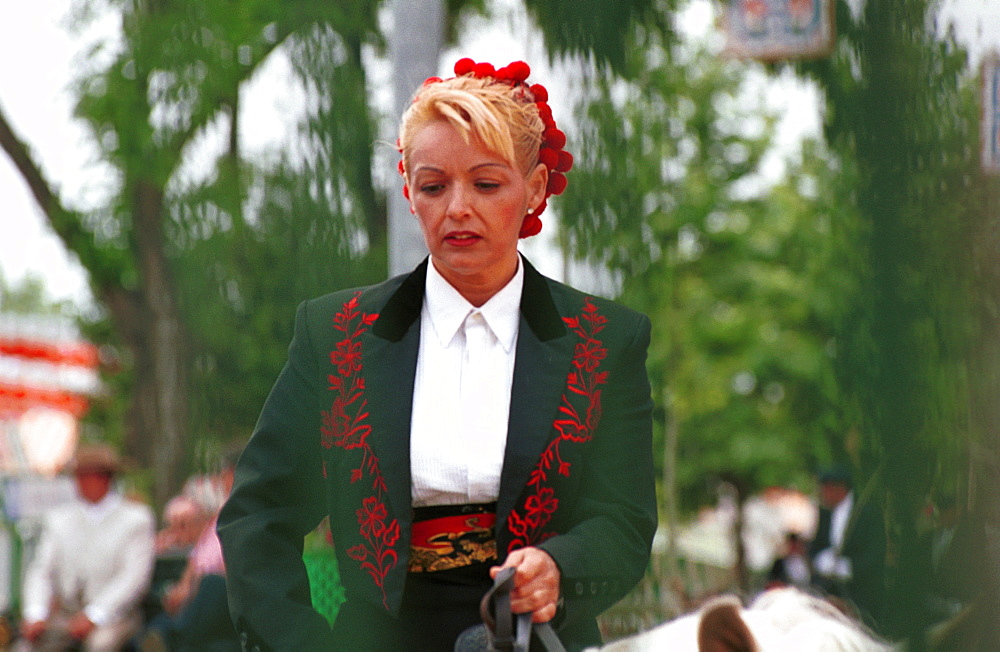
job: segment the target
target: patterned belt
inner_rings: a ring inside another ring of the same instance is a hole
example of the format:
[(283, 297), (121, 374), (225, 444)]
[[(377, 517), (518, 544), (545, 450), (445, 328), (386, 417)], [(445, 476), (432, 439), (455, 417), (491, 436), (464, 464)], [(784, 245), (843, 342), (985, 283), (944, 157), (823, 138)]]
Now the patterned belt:
[(496, 520), (496, 503), (483, 504), (435, 506), (415, 508), (411, 533), (411, 542), (408, 568), (409, 572), (432, 572), (457, 568), (479, 563), (495, 562), (498, 558), (494, 528)]

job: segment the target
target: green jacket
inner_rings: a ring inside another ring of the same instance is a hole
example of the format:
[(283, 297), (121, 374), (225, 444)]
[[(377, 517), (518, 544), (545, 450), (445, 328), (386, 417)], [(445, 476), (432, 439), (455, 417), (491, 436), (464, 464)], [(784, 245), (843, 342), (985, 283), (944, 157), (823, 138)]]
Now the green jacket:
[[(253, 435), (238, 464), (234, 489), (220, 516), (218, 529), (225, 556), (232, 615), (247, 649), (322, 650), (332, 646), (329, 624), (311, 608), (308, 581), (301, 557), (303, 536), (329, 514), (340, 574), (349, 601), (362, 600), (396, 614), (400, 606), (407, 569), (411, 515), (409, 427), (427, 260), (413, 272), (370, 287), (338, 292), (300, 304), (288, 359), (265, 405)], [(540, 275), (526, 260), (507, 443), (497, 507), (497, 547), (501, 559), (514, 548), (533, 545), (546, 549), (561, 569), (564, 604), (557, 629), (570, 648), (600, 642), (595, 616), (626, 594), (643, 575), (657, 521), (651, 443), (651, 399), (645, 364), (651, 326), (645, 316), (608, 301), (592, 297)]]

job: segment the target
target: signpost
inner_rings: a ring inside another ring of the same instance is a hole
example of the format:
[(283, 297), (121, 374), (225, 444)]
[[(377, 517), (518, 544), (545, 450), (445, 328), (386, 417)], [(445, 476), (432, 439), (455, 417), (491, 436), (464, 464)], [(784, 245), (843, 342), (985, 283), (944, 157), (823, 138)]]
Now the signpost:
[(833, 46), (835, 35), (833, 4), (830, 0), (728, 0), (724, 18), (726, 37), (726, 53), (737, 57), (773, 61), (783, 59), (817, 58), (828, 55)]
[(994, 52), (983, 59), (981, 74), (981, 103), (982, 107), (981, 124), (981, 165), (984, 173), (996, 175), (1000, 174), (1000, 53)]

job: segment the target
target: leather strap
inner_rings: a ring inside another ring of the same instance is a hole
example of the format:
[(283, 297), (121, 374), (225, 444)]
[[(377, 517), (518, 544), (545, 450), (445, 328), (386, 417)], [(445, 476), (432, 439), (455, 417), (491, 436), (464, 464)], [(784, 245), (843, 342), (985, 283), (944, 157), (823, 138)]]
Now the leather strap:
[[(530, 613), (520, 614), (512, 614), (509, 596), (514, 587), (515, 568), (505, 568), (500, 571), (494, 581), (494, 585), (483, 597), (480, 604), (480, 613), (488, 632), (489, 648), (490, 652), (529, 652), (532, 629), (533, 625)], [(565, 652), (565, 649), (549, 623), (534, 624), (534, 630), (538, 638), (548, 652)]]

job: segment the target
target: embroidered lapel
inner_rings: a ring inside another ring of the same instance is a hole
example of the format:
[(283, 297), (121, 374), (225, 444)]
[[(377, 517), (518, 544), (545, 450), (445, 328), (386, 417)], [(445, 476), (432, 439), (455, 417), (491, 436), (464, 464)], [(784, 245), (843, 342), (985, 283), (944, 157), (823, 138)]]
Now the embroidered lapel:
[[(405, 578), (405, 564), (398, 564), (409, 545), (410, 510), (409, 419), (420, 327), (411, 328), (419, 315), (426, 268), (423, 264), (402, 283), (376, 314), (365, 311), (380, 302), (357, 293), (345, 303), (335, 316), (334, 327), (338, 332), (337, 344), (329, 356), (334, 369), (329, 377), (333, 407), (324, 413), (323, 442), (325, 447), (338, 446), (356, 457), (351, 467), (349, 483), (357, 489), (349, 495), (359, 497), (356, 511), (359, 539), (344, 552), (372, 577), (380, 592), (384, 608), (393, 612), (399, 607)], [(335, 484), (345, 481), (336, 477)]]
[[(536, 464), (550, 437), (552, 419), (557, 411), (573, 351), (573, 344), (556, 307), (546, 280), (522, 257), (525, 268), (524, 287), (522, 293), (521, 316), (512, 386), (507, 445), (498, 500), (498, 524), (501, 529), (522, 493)], [(498, 537), (507, 536), (507, 532), (498, 532)]]
[(368, 347), (365, 354), (369, 379), (378, 379), (378, 385), (370, 383), (369, 402), (374, 436), (372, 446), (382, 461), (384, 475), (389, 479), (388, 493), (394, 513), (404, 518), (408, 526), (410, 521), (411, 495), (409, 434), (413, 392), (419, 343), (419, 323), (428, 262), (426, 258), (403, 282), (383, 306), (378, 320), (372, 328), (372, 337), (365, 342)]
[(559, 506), (559, 484), (573, 472), (566, 448), (586, 444), (599, 424), (601, 412), (601, 386), (607, 382), (607, 372), (599, 369), (607, 352), (603, 345), (601, 333), (607, 321), (589, 297), (584, 299), (577, 315), (559, 318), (562, 336), (553, 323), (552, 314), (558, 315), (546, 286), (532, 289), (540, 294), (529, 297), (526, 273), (525, 305), (521, 307), (526, 321), (530, 313), (526, 303), (541, 301), (540, 290), (545, 289), (548, 300), (535, 318), (552, 308), (548, 318), (532, 327), (529, 335), (523, 331), (519, 334), (518, 357), (512, 391), (510, 427), (498, 512), (498, 522), (506, 524), (497, 534), (499, 544), (506, 543), (505, 551), (539, 543), (555, 533), (548, 525)]

